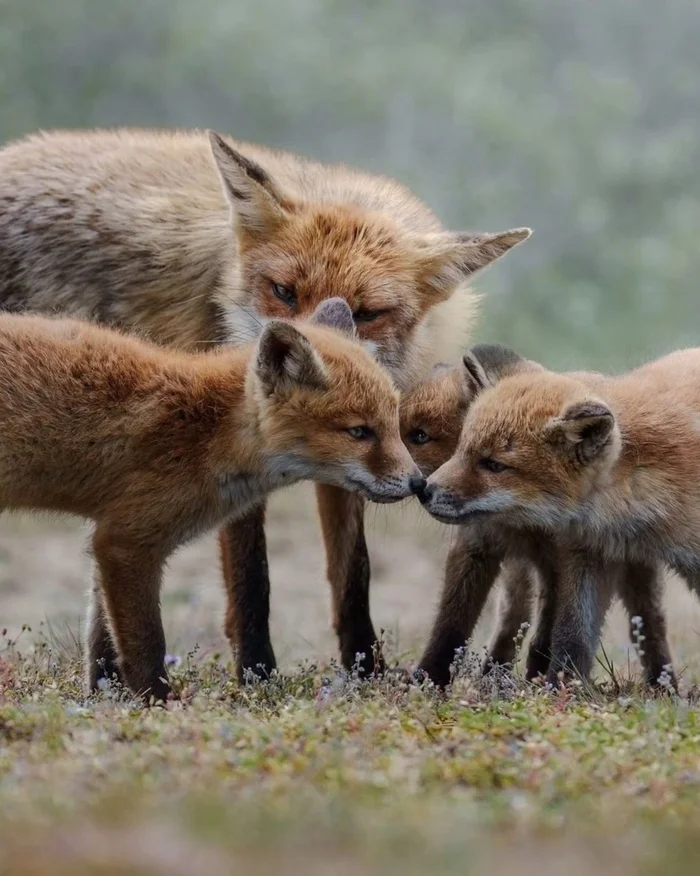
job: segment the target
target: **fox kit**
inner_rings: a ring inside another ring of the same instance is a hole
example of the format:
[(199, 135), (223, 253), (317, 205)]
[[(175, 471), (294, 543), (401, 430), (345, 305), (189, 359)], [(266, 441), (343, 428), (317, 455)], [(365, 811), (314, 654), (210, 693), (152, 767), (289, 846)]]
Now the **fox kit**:
[[(502, 569), (502, 590), (497, 623), (485, 666), (510, 663), (515, 658), (515, 640), (524, 623), (532, 621), (533, 595), (539, 593), (539, 620), (527, 659), (526, 677), (550, 673), (550, 679), (560, 668), (556, 661), (550, 666), (551, 635), (555, 617), (558, 581), (568, 561), (565, 541), (536, 526), (510, 526), (506, 520), (484, 517), (461, 525), (457, 539), (449, 554), (441, 603), (429, 644), (418, 666), (439, 686), (448, 683), (454, 652), (470, 637), (498, 573)], [(469, 351), (463, 368), (438, 366), (431, 377), (401, 398), (401, 436), (424, 475), (429, 476), (450, 459), (457, 449), (464, 420), (471, 403), (489, 386), (515, 373), (538, 368), (504, 347), (481, 345)], [(671, 662), (661, 598), (663, 584), (658, 562), (607, 562), (596, 580), (601, 621), (616, 590), (631, 617), (641, 617), (646, 640), (642, 655), (647, 682), (655, 684), (661, 676)]]
[[(186, 349), (249, 339), (267, 317), (307, 318), (324, 298), (339, 296), (349, 303), (361, 338), (374, 343), (379, 361), (390, 369), (397, 384), (406, 389), (429, 369), (434, 350), (457, 351), (471, 322), (475, 302), (466, 285), (473, 276), (531, 234), (527, 228), (492, 234), (448, 233), (423, 203), (396, 182), (341, 166), (321, 165), (292, 155), (204, 133), (119, 130), (38, 134), (0, 150), (0, 307), (83, 316), (151, 336), (156, 341)], [(363, 530), (363, 499), (325, 484), (317, 491), (333, 598), (333, 617), (345, 666), (353, 665), (357, 652), (366, 653), (365, 668), (371, 668), (375, 635), (369, 612), (369, 564)], [(228, 597), (226, 631), (237, 654), (240, 676), (248, 668), (265, 675), (276, 665), (268, 630), (269, 601), (263, 503), (219, 537)]]
[(331, 484), (379, 502), (400, 500), (424, 483), (399, 437), (398, 396), (389, 376), (349, 334), (355, 332), (351, 312), (343, 300), (332, 299), (321, 305), (310, 323), (271, 320), (256, 343), (231, 350), (190, 354), (173, 351), (82, 321), (26, 315), (0, 315), (0, 508), (68, 512), (95, 521), (92, 548), (98, 571), (87, 648), (88, 682), (93, 688), (102, 671), (118, 671), (133, 691), (162, 699), (169, 693), (164, 668), (165, 643), (158, 604), (163, 564), (181, 543), (229, 519), (236, 520), (272, 490), (305, 479)]

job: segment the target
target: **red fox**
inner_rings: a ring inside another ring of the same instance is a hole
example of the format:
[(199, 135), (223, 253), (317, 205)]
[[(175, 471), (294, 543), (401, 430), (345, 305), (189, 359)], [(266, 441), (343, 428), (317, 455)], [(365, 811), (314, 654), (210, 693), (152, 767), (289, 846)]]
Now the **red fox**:
[[(523, 624), (532, 622), (533, 594), (540, 593), (539, 623), (527, 657), (526, 673), (528, 678), (551, 671), (550, 678), (560, 669), (556, 662), (550, 667), (551, 636), (555, 617), (558, 582), (567, 563), (565, 540), (557, 540), (541, 527), (513, 525), (496, 515), (464, 523), (449, 554), (440, 608), (428, 646), (418, 666), (439, 686), (448, 683), (455, 650), (469, 640), (498, 572), (502, 571), (502, 591), (497, 623), (484, 668), (512, 662), (515, 656), (515, 641)], [(429, 476), (446, 463), (456, 452), (468, 408), (485, 388), (515, 373), (534, 372), (539, 368), (505, 347), (482, 345), (472, 348), (465, 359), (465, 368), (438, 366), (430, 378), (402, 397), (400, 410), (402, 438), (425, 476)], [(619, 593), (634, 625), (641, 623), (645, 638), (641, 656), (647, 682), (655, 686), (661, 677), (670, 684), (675, 684), (666, 632), (666, 620), (661, 601), (663, 582), (661, 563), (624, 561), (606, 563), (596, 581), (600, 622), (605, 615), (615, 591)]]
[[(309, 322), (270, 320), (255, 343), (235, 349), (186, 354), (81, 321), (28, 315), (0, 315), (0, 507), (75, 513), (96, 523), (92, 545), (98, 572), (87, 644), (87, 683), (94, 689), (100, 672), (118, 672), (133, 692), (164, 700), (169, 691), (164, 668), (165, 644), (159, 609), (160, 574), (169, 555), (185, 541), (229, 519), (236, 520), (273, 490), (307, 478), (353, 491), (375, 502), (402, 500), (425, 483), (399, 437), (398, 393), (386, 371), (350, 336), (355, 331), (351, 311), (342, 299), (330, 299), (320, 306)], [(107, 657), (111, 666), (97, 667)]]
[[(519, 228), (492, 235), (446, 232), (431, 211), (399, 183), (341, 166), (317, 164), (289, 154), (200, 132), (118, 130), (42, 133), (11, 144), (0, 152), (0, 307), (87, 317), (184, 349), (206, 348), (213, 343), (240, 343), (259, 333), (261, 323), (272, 317), (307, 318), (324, 298), (340, 296), (350, 304), (361, 339), (375, 343), (378, 360), (390, 370), (398, 386), (406, 389), (427, 372), (437, 349), (443, 357), (462, 347), (473, 316), (475, 300), (466, 286), (473, 276), (530, 235), (529, 229)], [(364, 538), (362, 497), (323, 484), (318, 493), (333, 601), (333, 617), (345, 666), (353, 665), (357, 652), (365, 653), (365, 670), (373, 667), (372, 651), (376, 638), (369, 612), (369, 562)], [(265, 676), (276, 666), (268, 629), (269, 600), (263, 503), (220, 535), (228, 598), (226, 631), (237, 655), (239, 676), (249, 669)]]

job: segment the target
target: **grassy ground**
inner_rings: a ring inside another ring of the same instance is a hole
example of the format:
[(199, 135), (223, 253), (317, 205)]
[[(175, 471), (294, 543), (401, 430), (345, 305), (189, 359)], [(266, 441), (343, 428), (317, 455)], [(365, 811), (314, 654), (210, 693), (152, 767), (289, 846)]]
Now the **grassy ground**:
[[(280, 501), (271, 512), (271, 548), (275, 611), (274, 634), (284, 673), (269, 684), (241, 690), (232, 680), (220, 636), (221, 608), (215, 555), (211, 539), (188, 549), (172, 564), (163, 603), (170, 649), (181, 659), (173, 674), (183, 699), (166, 710), (143, 710), (112, 689), (86, 701), (80, 687), (80, 663), (75, 638), (88, 566), (81, 550), (83, 531), (56, 524), (8, 520), (0, 533), (0, 624), (9, 626), (0, 648), (0, 874), (131, 874), (326, 873), (561, 874), (676, 874), (696, 872), (700, 845), (700, 717), (694, 689), (700, 675), (699, 606), (675, 583), (668, 590), (675, 662), (683, 671), (684, 697), (650, 698), (631, 681), (637, 671), (620, 611), (613, 612), (604, 647), (615, 665), (614, 678), (601, 668), (595, 688), (552, 695), (506, 674), (483, 682), (477, 673), (478, 657), (467, 661), (448, 696), (406, 685), (399, 677), (361, 683), (332, 666), (333, 644), (327, 629), (327, 595), (321, 583), (321, 559), (307, 490)], [(444, 533), (401, 514), (378, 519), (371, 542), (376, 571), (375, 616), (389, 631), (391, 654), (402, 663), (410, 662), (428, 627), (446, 541)], [(488, 632), (488, 617), (477, 638)], [(21, 633), (22, 620), (33, 628)]]

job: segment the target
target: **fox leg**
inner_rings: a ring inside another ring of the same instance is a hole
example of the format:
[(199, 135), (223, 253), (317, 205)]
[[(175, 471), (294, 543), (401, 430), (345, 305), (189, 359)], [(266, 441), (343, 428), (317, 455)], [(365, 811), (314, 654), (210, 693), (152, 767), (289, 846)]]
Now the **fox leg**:
[(152, 546), (146, 547), (129, 539), (122, 539), (110, 530), (98, 527), (93, 538), (93, 552), (97, 567), (98, 585), (102, 590), (103, 603), (116, 649), (121, 674), (132, 691), (148, 699), (166, 700), (170, 690), (164, 665), (165, 653), (165, 639), (160, 612), (160, 588), (164, 556)]
[(85, 646), (86, 681), (88, 691), (92, 692), (98, 689), (98, 682), (103, 679), (110, 680), (116, 676), (117, 680), (121, 680), (119, 671), (117, 654), (109, 628), (101, 587), (98, 580), (98, 569), (93, 571), (93, 583), (89, 598), (89, 605), (87, 619), (87, 632)]
[(265, 504), (252, 510), (244, 517), (228, 524), (219, 534), (220, 553), (227, 596), (227, 603), (225, 627), (226, 634), (236, 655), (238, 680), (243, 681), (249, 671), (266, 679), (277, 666), (271, 642), (269, 626), (270, 600), (270, 587), (264, 526), (265, 520)]
[(383, 669), (382, 655), (376, 650), (377, 638), (371, 619), (369, 603), (370, 563), (364, 533), (364, 518), (365, 500), (360, 496), (332, 486), (317, 484), (316, 489), (320, 520), (326, 551), (327, 575), (331, 588), (333, 625), (338, 637), (342, 663), (347, 670), (357, 663), (357, 654), (364, 654), (359, 668), (368, 675)]
[[(562, 573), (566, 571), (566, 567), (561, 567), (551, 554), (544, 559), (540, 558), (538, 565), (542, 583), (539, 600), (540, 604), (538, 620), (533, 641), (528, 654), (526, 677), (531, 680), (539, 675), (547, 676), (550, 670), (556, 673), (562, 669), (561, 665), (551, 665), (552, 637), (557, 614), (557, 602), (560, 586), (559, 581)], [(619, 571), (615, 565), (607, 565), (600, 563), (600, 572), (596, 580), (596, 604), (598, 636), (614, 594), (614, 586), (619, 576)], [(593, 658), (597, 647), (597, 640), (593, 646)]]
[(528, 651), (525, 670), (525, 676), (527, 680), (532, 680), (540, 676), (547, 676), (550, 667), (552, 652), (552, 636), (556, 615), (559, 584), (559, 575), (553, 564), (548, 563), (540, 566), (539, 570), (541, 579), (538, 597), (538, 605), (537, 618), (534, 633)]
[[(550, 666), (552, 642), (552, 633), (555, 621), (559, 583), (561, 571), (558, 564), (557, 552), (554, 542), (541, 534), (530, 551), (528, 566), (522, 574), (522, 582), (529, 581), (531, 594), (536, 594), (537, 603), (536, 620), (526, 659), (525, 676), (529, 681), (541, 675), (546, 676)], [(535, 607), (531, 597), (529, 608), (532, 614)]]
[(450, 667), (455, 657), (455, 650), (463, 647), (471, 636), (499, 571), (503, 555), (502, 551), (492, 550), (480, 540), (476, 544), (467, 527), (461, 527), (455, 542), (448, 555), (445, 570), (445, 578), (438, 611), (427, 647), (418, 666), (437, 686), (446, 686), (450, 680)]
[(556, 686), (559, 681), (559, 674), (563, 673), (565, 679), (579, 678), (586, 681), (590, 675), (604, 617), (599, 604), (601, 583), (606, 573), (605, 564), (590, 551), (572, 549), (560, 552), (561, 568), (553, 614), (554, 620), (551, 632), (552, 657), (547, 676), (548, 682)]
[[(662, 604), (664, 590), (663, 571), (658, 565), (649, 565), (638, 563), (626, 563), (620, 575), (617, 589), (630, 618), (630, 632), (633, 642), (640, 633), (644, 638), (640, 643), (640, 658), (644, 671), (646, 684), (657, 687), (659, 679), (662, 675), (668, 675), (671, 686), (677, 689), (677, 681), (672, 669), (672, 659), (667, 637), (666, 616)], [(641, 619), (640, 628), (637, 627), (636, 617)]]
[(495, 632), (492, 637), (483, 671), (487, 671), (494, 665), (509, 665), (514, 662), (516, 654), (516, 640), (523, 630), (525, 624), (531, 624), (533, 611), (532, 601), (535, 584), (533, 577), (533, 570), (528, 562), (519, 560), (506, 560), (502, 575), (502, 588), (499, 601)]

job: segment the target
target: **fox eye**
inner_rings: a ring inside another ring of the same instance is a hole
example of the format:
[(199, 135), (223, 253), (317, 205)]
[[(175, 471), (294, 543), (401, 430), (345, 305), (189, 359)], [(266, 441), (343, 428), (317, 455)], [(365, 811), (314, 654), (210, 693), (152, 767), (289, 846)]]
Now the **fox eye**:
[(480, 458), (478, 465), (481, 468), (492, 473), (501, 473), (510, 468), (510, 467), (499, 461), (488, 457)]
[(367, 426), (359, 426), (351, 427), (346, 430), (350, 436), (357, 440), (367, 440), (374, 437), (374, 433), (372, 429)]
[(293, 288), (285, 285), (272, 282), (271, 284), (274, 295), (292, 309), (296, 307), (297, 299), (296, 293)]
[(411, 443), (418, 445), (422, 445), (427, 443), (431, 440), (431, 436), (427, 432), (420, 428), (416, 428), (410, 432), (408, 436)]
[(356, 323), (365, 323), (372, 322), (389, 312), (386, 310), (377, 310), (373, 311), (365, 309), (359, 309), (353, 313), (353, 318)]

